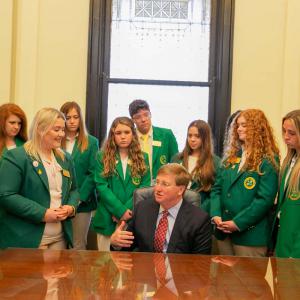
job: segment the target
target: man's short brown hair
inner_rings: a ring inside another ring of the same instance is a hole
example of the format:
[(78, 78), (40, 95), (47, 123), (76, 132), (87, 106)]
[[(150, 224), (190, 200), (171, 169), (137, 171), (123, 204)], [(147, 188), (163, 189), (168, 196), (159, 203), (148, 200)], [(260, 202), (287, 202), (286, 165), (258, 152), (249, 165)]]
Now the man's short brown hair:
[(160, 175), (168, 175), (170, 174), (175, 176), (175, 180), (176, 186), (183, 186), (187, 187), (189, 183), (191, 180), (191, 176), (186, 169), (186, 168), (181, 165), (177, 163), (169, 163), (167, 164), (162, 166), (158, 171), (157, 176)]
[(129, 113), (132, 119), (134, 117), (132, 116), (139, 112), (139, 110), (146, 110), (150, 111), (149, 105), (145, 100), (139, 99), (135, 99), (137, 100), (132, 101), (129, 106)]

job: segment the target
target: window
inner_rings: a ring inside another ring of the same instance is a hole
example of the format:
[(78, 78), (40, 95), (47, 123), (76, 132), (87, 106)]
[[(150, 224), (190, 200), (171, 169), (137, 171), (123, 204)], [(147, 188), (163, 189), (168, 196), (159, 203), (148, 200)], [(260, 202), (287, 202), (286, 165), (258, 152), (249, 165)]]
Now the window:
[(135, 0), (135, 17), (149, 18), (153, 19), (154, 18), (161, 18), (188, 19), (188, 8), (189, 0), (156, 0), (158, 1), (150, 0)]
[(225, 22), (232, 21), (233, 1), (219, 0), (109, 0), (103, 1), (93, 0), (91, 8), (89, 57), (89, 64), (87, 94), (87, 124), (90, 132), (102, 139), (114, 118), (121, 115), (128, 115), (128, 104), (135, 99), (144, 99), (149, 102), (152, 113), (154, 125), (173, 129), (181, 149), (184, 143), (187, 127), (192, 120), (201, 118), (208, 121), (212, 127), (217, 143), (217, 151), (221, 152), (223, 133), (226, 119), (230, 111), (230, 79), (232, 27), (224, 26)]

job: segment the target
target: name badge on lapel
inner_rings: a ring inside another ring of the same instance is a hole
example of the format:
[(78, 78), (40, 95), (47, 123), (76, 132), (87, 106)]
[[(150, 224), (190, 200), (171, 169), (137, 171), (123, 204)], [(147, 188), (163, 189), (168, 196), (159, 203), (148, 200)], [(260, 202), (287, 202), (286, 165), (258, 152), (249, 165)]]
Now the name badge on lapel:
[(161, 141), (153, 141), (152, 143), (152, 147), (153, 146), (161, 147)]
[(63, 176), (70, 178), (70, 172), (67, 170), (63, 169), (62, 172)]

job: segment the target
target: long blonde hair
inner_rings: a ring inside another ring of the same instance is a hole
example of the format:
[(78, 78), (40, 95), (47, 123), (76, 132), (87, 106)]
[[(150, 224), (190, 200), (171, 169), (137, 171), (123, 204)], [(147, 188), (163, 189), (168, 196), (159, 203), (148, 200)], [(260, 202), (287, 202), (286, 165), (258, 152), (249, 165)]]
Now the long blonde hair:
[[(65, 116), (67, 119), (67, 115), (71, 109), (75, 109), (77, 113), (79, 116), (79, 125), (77, 141), (77, 145), (80, 152), (84, 152), (88, 147), (88, 133), (85, 124), (83, 120), (82, 112), (80, 106), (75, 102), (74, 101), (70, 101), (63, 104), (60, 110)], [(67, 137), (66, 134), (62, 141), (62, 148), (66, 150), (66, 139)]]
[[(64, 116), (61, 112), (56, 109), (52, 108), (43, 108), (37, 112), (31, 125), (29, 133), (29, 141), (26, 142), (24, 146), (26, 153), (35, 159), (40, 161), (40, 157), (39, 155), (42, 151), (42, 143), (43, 137), (52, 127), (58, 118), (65, 120)], [(55, 149), (54, 152), (57, 155), (64, 161), (64, 152), (59, 149)]]
[(246, 138), (243, 144), (244, 150), (246, 154), (246, 160), (241, 170), (255, 171), (261, 174), (260, 169), (259, 169), (263, 159), (268, 159), (277, 171), (279, 168), (279, 150), (275, 141), (272, 129), (264, 113), (258, 109), (246, 109), (248, 110), (241, 111), (237, 118), (235, 118), (229, 130), (229, 136), (227, 144), (225, 147), (223, 161), (227, 167), (236, 161), (239, 153), (241, 151), (242, 143), (239, 139), (237, 131), (238, 127), (237, 121), (240, 117), (244, 117), (246, 121)]
[[(290, 175), (290, 179), (288, 184), (287, 193), (289, 194), (292, 192), (299, 192), (300, 190), (300, 159), (298, 159), (292, 170)], [(298, 140), (300, 143), (300, 110), (296, 110), (289, 112), (287, 115), (283, 117), (282, 122), (282, 126), (285, 120), (290, 120), (295, 127)], [(286, 157), (284, 159), (280, 173), (280, 178), (282, 178), (283, 174), (290, 164), (293, 157), (297, 154), (295, 149), (288, 148)]]
[[(215, 169), (213, 157), (214, 154), (213, 149), (213, 142), (211, 130), (209, 124), (202, 120), (195, 120), (188, 125), (188, 130), (192, 127), (196, 127), (201, 141), (200, 152), (195, 168), (191, 174), (194, 181), (199, 182), (199, 187), (198, 191), (210, 191), (211, 188), (215, 180)], [(188, 157), (192, 154), (192, 150), (189, 145), (187, 136), (185, 147), (183, 151), (179, 155), (179, 159), (183, 160), (183, 166), (188, 170)]]
[(130, 118), (126, 117), (119, 117), (114, 120), (112, 124), (107, 138), (102, 148), (104, 154), (103, 157), (104, 170), (102, 175), (106, 177), (110, 176), (114, 173), (116, 165), (116, 156), (118, 152), (118, 147), (115, 142), (114, 132), (117, 126), (120, 124), (128, 126), (131, 129), (133, 137), (132, 141), (128, 148), (128, 157), (131, 161), (130, 168), (132, 177), (142, 176), (146, 173), (147, 169), (141, 149), (133, 122)]

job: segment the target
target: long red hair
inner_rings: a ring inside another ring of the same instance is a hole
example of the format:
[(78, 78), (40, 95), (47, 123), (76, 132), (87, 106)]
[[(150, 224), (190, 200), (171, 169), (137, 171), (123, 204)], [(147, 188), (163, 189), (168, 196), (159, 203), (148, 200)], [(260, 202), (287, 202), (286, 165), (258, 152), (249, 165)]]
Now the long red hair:
[(0, 106), (0, 155), (2, 154), (4, 147), (5, 149), (6, 132), (5, 127), (7, 118), (11, 115), (16, 115), (21, 121), (21, 127), (19, 132), (16, 137), (17, 137), (26, 142), (28, 138), (27, 131), (27, 120), (26, 116), (24, 112), (18, 105), (12, 103), (8, 103)]
[(246, 121), (246, 139), (243, 145), (244, 146), (244, 150), (247, 154), (243, 169), (250, 171), (256, 171), (260, 174), (260, 165), (263, 159), (268, 159), (277, 171), (279, 167), (278, 161), (280, 157), (278, 148), (273, 134), (273, 130), (268, 121), (264, 113), (258, 109), (248, 109), (240, 112), (240, 114), (233, 121), (230, 127), (228, 140), (225, 148), (223, 160), (228, 168), (231, 163), (237, 159), (239, 151), (241, 151), (242, 145), (237, 132), (238, 124), (237, 122), (240, 117), (244, 117)]

